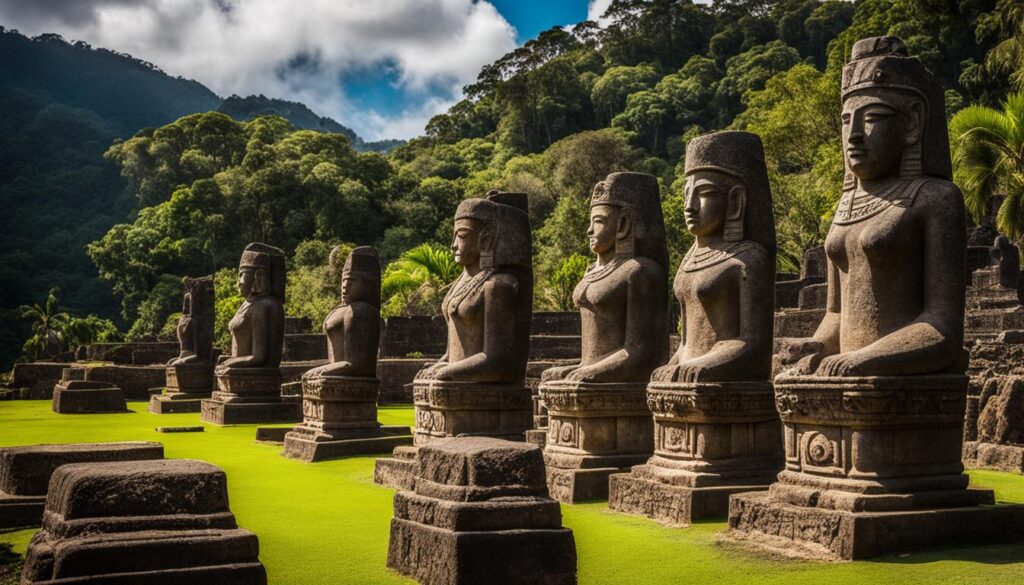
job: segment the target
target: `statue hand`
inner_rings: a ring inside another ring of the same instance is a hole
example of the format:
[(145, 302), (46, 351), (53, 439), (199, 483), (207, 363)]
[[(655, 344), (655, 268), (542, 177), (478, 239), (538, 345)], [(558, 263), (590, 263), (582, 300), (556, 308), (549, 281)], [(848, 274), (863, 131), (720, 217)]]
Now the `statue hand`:
[(826, 377), (841, 377), (848, 376), (869, 375), (864, 370), (868, 360), (864, 355), (857, 352), (847, 352), (824, 357), (821, 361), (815, 372), (816, 375)]
[(695, 383), (701, 381), (706, 371), (705, 367), (699, 364), (694, 364), (681, 364), (678, 368), (677, 382)]
[(824, 344), (812, 338), (793, 339), (784, 345), (775, 357), (778, 366), (778, 370), (790, 375), (812, 375), (816, 370), (820, 362), (825, 356), (825, 348)]
[(453, 375), (450, 368), (445, 364), (440, 364), (442, 366), (436, 369), (431, 372), (432, 376), (431, 377), (432, 379), (444, 381), (448, 381), (453, 379)]
[(542, 372), (541, 377), (542, 382), (565, 379), (568, 374), (580, 367), (578, 363), (573, 365), (552, 367), (547, 369)]
[(590, 367), (576, 367), (564, 377), (564, 380), (578, 382), (595, 382), (595, 378), (599, 375), (598, 371)]
[(308, 380), (320, 376), (325, 366), (319, 366), (306, 371), (301, 376), (302, 380)]
[(669, 364), (655, 369), (652, 373), (651, 378), (651, 382), (674, 382), (678, 380), (680, 367), (676, 364)]

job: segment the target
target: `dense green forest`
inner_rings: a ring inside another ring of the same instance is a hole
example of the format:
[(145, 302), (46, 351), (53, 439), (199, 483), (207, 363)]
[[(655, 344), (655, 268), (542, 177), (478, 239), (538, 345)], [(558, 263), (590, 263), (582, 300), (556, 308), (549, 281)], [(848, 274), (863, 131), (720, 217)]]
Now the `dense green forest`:
[(121, 315), (132, 338), (165, 331), (180, 301), (180, 276), (218, 272), (218, 313), (233, 311), (230, 286), (232, 268), (246, 242), (261, 239), (290, 253), (289, 312), (319, 319), (334, 302), (327, 267), (330, 248), (338, 243), (375, 245), (389, 265), (385, 275), (385, 310), (390, 314), (433, 311), (443, 287), (457, 272), (446, 255), (452, 213), (460, 200), (496, 188), (528, 192), (535, 243), (536, 308), (569, 309), (568, 292), (585, 267), (588, 197), (593, 184), (615, 170), (638, 170), (658, 176), (674, 265), (690, 242), (682, 218), (681, 160), (688, 140), (701, 133), (731, 127), (761, 134), (769, 162), (778, 226), (780, 271), (795, 271), (802, 250), (823, 240), (841, 189), (843, 166), (839, 145), (839, 73), (856, 39), (883, 34), (899, 35), (944, 84), (949, 116), (966, 107), (1000, 106), (1019, 77), (1024, 11), (1012, 0), (720, 0), (709, 6), (684, 0), (615, 0), (606, 14), (607, 27), (588, 22), (548, 31), (482, 69), (477, 80), (464, 89), (465, 98), (429, 122), (423, 135), (386, 153), (357, 152), (352, 136), (301, 129), (278, 116), (238, 116), (243, 122), (217, 112), (193, 114), (113, 143), (105, 155), (127, 182), (136, 213), (88, 246), (88, 254), (121, 301)]

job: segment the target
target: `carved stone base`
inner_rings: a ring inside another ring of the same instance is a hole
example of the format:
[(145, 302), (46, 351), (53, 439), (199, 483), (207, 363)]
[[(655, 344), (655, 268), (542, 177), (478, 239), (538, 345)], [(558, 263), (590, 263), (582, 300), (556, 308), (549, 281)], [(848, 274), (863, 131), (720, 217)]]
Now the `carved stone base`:
[(148, 409), (150, 413), (157, 414), (186, 413), (201, 412), (201, 404), (204, 398), (178, 398), (178, 395), (161, 394), (152, 396), (150, 398)]
[(767, 382), (730, 382), (726, 383), (650, 383), (647, 388), (647, 403), (653, 413), (655, 452), (646, 464), (633, 467), (631, 473), (613, 475), (610, 481), (609, 507), (622, 512), (642, 514), (669, 525), (686, 527), (694, 519), (725, 516), (728, 511), (728, 495), (735, 493), (767, 488), (782, 466), (781, 427), (774, 405), (772, 385)]
[(261, 423), (278, 423), (297, 422), (301, 420), (301, 404), (294, 402), (268, 402), (264, 403), (244, 402), (222, 402), (215, 399), (201, 400), (201, 421), (219, 425)]
[(889, 512), (854, 512), (792, 505), (774, 500), (767, 492), (750, 492), (730, 497), (729, 528), (724, 539), (791, 556), (821, 560), (857, 560), (908, 551), (937, 547), (1016, 542), (1024, 540), (1024, 506), (977, 506)]
[(962, 462), (962, 426), (968, 382), (962, 375), (931, 375), (925, 376), (824, 378), (811, 376), (780, 376), (775, 380), (776, 403), (783, 422), (786, 468), (766, 492), (733, 496), (730, 505), (730, 533), (739, 539), (768, 543), (788, 538), (796, 548), (806, 547), (844, 559), (857, 559), (937, 545), (985, 541), (985, 534), (998, 532), (1007, 516), (1018, 521), (1024, 507), (981, 507), (995, 503), (991, 490), (969, 490)]
[(402, 446), (394, 449), (392, 457), (388, 458), (379, 458), (375, 462), (373, 483), (400, 490), (412, 490), (414, 486), (414, 477), (416, 469), (416, 454), (419, 448), (412, 446)]
[(28, 528), (39, 527), (42, 522), (46, 499), (46, 495), (16, 496), (0, 491), (0, 530), (19, 528)]
[(605, 383), (599, 384), (560, 380), (543, 382), (540, 387), (540, 395), (548, 409), (549, 424), (544, 456), (548, 471), (548, 484), (552, 497), (564, 503), (608, 498), (607, 478), (610, 474), (627, 470), (629, 466), (645, 462), (653, 450), (653, 421), (646, 403), (646, 383)]
[(61, 381), (55, 386), (52, 401), (52, 410), (57, 413), (66, 414), (84, 414), (117, 413), (128, 412), (127, 406), (123, 391), (119, 388), (104, 382), (94, 382), (79, 380)]
[(548, 427), (526, 430), (525, 437), (525, 441), (532, 444), (535, 444), (543, 449), (545, 446), (547, 441)]
[(350, 437), (331, 440), (324, 440), (325, 435), (319, 435), (300, 426), (285, 435), (282, 455), (309, 462), (316, 462), (363, 454), (386, 453), (399, 446), (411, 445), (413, 440), (409, 427), (391, 426), (382, 426), (372, 430), (353, 430), (348, 433), (337, 432), (330, 436), (343, 438), (346, 434)]
[(281, 400), (281, 393), (282, 377), (280, 368), (230, 368), (221, 370), (216, 373), (217, 390), (212, 393), (211, 399), (221, 402), (253, 402), (258, 403), (277, 402)]
[(415, 444), (419, 446), (428, 444), (437, 439), (458, 436), (484, 436), (522, 442), (526, 430), (532, 428), (532, 408), (530, 392), (525, 386), (514, 384), (494, 384), (429, 380), (418, 380), (414, 382), (415, 426)]
[(1016, 445), (1004, 445), (989, 443), (975, 442), (964, 443), (963, 459), (964, 465), (971, 469), (981, 469), (1001, 471), (1016, 473), (1024, 473), (1024, 446)]
[(166, 388), (164, 394), (168, 396), (184, 395), (182, 399), (195, 398), (208, 398), (215, 388), (214, 368), (212, 364), (187, 365), (170, 366), (166, 367)]

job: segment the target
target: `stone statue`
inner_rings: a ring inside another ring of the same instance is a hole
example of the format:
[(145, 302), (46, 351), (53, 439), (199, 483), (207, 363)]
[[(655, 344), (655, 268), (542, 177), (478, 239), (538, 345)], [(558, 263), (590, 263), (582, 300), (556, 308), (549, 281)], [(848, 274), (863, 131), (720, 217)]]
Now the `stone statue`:
[(687, 525), (695, 518), (726, 515), (729, 494), (768, 485), (781, 466), (781, 439), (770, 379), (771, 370), (776, 248), (771, 192), (760, 137), (746, 132), (719, 132), (695, 138), (686, 145), (686, 224), (695, 241), (677, 271), (673, 288), (680, 307), (681, 346), (667, 364), (655, 370), (647, 387), (647, 402), (654, 414), (654, 455), (645, 464), (634, 467), (631, 473), (610, 476), (610, 506), (617, 510), (646, 515), (672, 525)]
[(998, 276), (999, 286), (1013, 290), (1020, 290), (1020, 275), (1021, 271), (1020, 260), (1020, 252), (1017, 246), (1004, 235), (1000, 235), (995, 238), (991, 251), (991, 256), (998, 269)]
[(183, 277), (185, 291), (181, 316), (176, 329), (180, 350), (179, 357), (171, 359), (167, 364), (166, 385), (162, 394), (151, 396), (149, 410), (157, 414), (180, 412), (199, 412), (201, 399), (209, 397), (214, 387), (214, 357), (213, 342), (215, 315), (214, 306), (215, 302), (213, 276), (199, 278)]
[(284, 311), (286, 276), (284, 251), (262, 243), (250, 243), (243, 252), (239, 263), (238, 289), (244, 300), (229, 324), (232, 342), (230, 356), (223, 356), (215, 370), (218, 388), (209, 399), (202, 402), (202, 420), (222, 424), (249, 422), (286, 422), (298, 420), (299, 403), (281, 403), (280, 387), (282, 380), (280, 367), (284, 340)]
[(731, 497), (729, 522), (734, 535), (793, 548), (794, 539), (844, 559), (864, 558), (945, 543), (980, 541), (1002, 532), (1007, 515), (979, 505), (995, 501), (990, 490), (969, 490), (961, 461), (963, 420), (968, 386), (963, 348), (966, 277), (965, 211), (961, 193), (953, 183), (942, 87), (897, 37), (877, 37), (857, 41), (842, 76), (842, 141), (847, 172), (844, 188), (825, 246), (828, 261), (826, 314), (815, 335), (784, 348), (781, 361), (793, 368), (775, 378), (776, 404), (784, 425), (785, 468), (767, 492), (739, 494)]
[[(332, 310), (325, 319), (323, 327), (328, 339), (328, 364), (307, 371), (302, 377), (303, 407), (303, 422), (285, 436), (283, 455), (308, 461), (319, 461), (362, 453), (387, 451), (397, 446), (412, 442), (409, 427), (386, 427), (377, 422), (377, 404), (381, 384), (375, 376), (381, 326), (380, 312), (381, 268), (377, 252), (372, 247), (362, 246), (354, 249), (348, 254), (341, 272), (341, 304)], [(336, 277), (340, 246), (333, 249), (330, 256), (331, 276)]]
[[(492, 191), (484, 197), (465, 199), (457, 208), (453, 229), (452, 248), (456, 262), (463, 266), (463, 272), (447, 293), (442, 304), (442, 313), (447, 325), (447, 351), (439, 361), (426, 367), (417, 374), (413, 387), (416, 418), (414, 433), (415, 446), (421, 446), (440, 438), (462, 435), (480, 435), (520, 441), (532, 424), (531, 394), (525, 383), (532, 315), (532, 248), (527, 195)], [(416, 448), (396, 448), (394, 458), (377, 460), (374, 481), (395, 487), (411, 487)]]
[(651, 453), (652, 437), (651, 416), (643, 393), (651, 372), (668, 358), (667, 253), (658, 182), (654, 176), (640, 173), (614, 173), (596, 185), (591, 198), (589, 244), (596, 259), (574, 291), (574, 300), (581, 312), (581, 364), (547, 369), (542, 375), (540, 394), (549, 411), (549, 427), (545, 451), (552, 496), (564, 502), (600, 498), (607, 496), (607, 475), (626, 466), (644, 461)]

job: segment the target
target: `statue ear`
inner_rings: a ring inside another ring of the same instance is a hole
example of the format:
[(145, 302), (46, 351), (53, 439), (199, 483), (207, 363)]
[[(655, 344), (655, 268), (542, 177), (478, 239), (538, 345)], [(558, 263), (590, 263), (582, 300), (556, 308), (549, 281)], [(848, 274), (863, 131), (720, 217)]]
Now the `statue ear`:
[(634, 228), (635, 218), (635, 214), (633, 209), (624, 207), (619, 210), (616, 232), (616, 239), (620, 240), (631, 236)]
[(924, 117), (924, 105), (922, 101), (918, 100), (913, 100), (906, 113), (907, 125), (905, 133), (905, 144), (910, 145), (917, 144), (921, 139)]
[(727, 203), (725, 223), (723, 236), (726, 241), (740, 241), (744, 239), (744, 222), (746, 198), (746, 188), (742, 185), (736, 185), (727, 193)]
[(493, 233), (489, 226), (484, 226), (479, 233), (478, 243), (481, 251), (492, 250), (494, 242)]
[(261, 296), (269, 294), (269, 284), (266, 270), (260, 268), (254, 269), (253, 296)]

